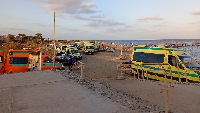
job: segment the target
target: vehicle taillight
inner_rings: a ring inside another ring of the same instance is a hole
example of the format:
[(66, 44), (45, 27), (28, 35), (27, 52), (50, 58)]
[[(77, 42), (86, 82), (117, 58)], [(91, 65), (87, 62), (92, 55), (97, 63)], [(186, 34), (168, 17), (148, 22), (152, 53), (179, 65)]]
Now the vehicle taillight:
[(66, 59), (65, 62), (67, 61)]

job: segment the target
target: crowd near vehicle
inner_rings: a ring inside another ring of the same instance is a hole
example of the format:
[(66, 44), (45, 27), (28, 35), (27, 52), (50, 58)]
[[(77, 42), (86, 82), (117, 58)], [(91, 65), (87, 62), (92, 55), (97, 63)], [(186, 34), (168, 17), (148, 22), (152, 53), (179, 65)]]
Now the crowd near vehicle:
[(93, 56), (94, 52), (94, 45), (90, 43), (84, 43), (83, 52), (86, 54), (92, 54)]
[[(177, 48), (173, 48), (169, 46), (169, 49), (167, 46), (159, 47), (150, 47), (143, 45), (139, 45), (134, 47), (132, 54), (131, 61), (132, 65), (133, 73), (139, 71), (140, 75), (143, 73), (146, 78), (148, 76), (149, 80), (150, 79), (165, 81), (165, 73), (166, 75), (167, 81), (171, 81), (171, 79), (175, 82), (179, 82), (180, 79), (182, 82), (186, 81), (195, 83), (196, 82), (200, 82), (199, 78), (200, 74), (199, 71), (194, 71), (200, 69), (200, 65), (193, 59), (189, 53)], [(148, 73), (144, 73), (142, 72), (145, 72), (148, 71)]]
[(66, 51), (69, 51), (69, 55), (72, 55), (75, 59), (80, 60), (82, 59), (82, 56), (78, 49), (75, 47), (70, 47), (66, 48)]
[(62, 58), (56, 58), (55, 60), (60, 63), (62, 63), (64, 66), (69, 65), (69, 60), (71, 59), (73, 64), (74, 62), (75, 64), (76, 60), (72, 55), (63, 55), (65, 56), (61, 59)]
[[(3, 73), (9, 73), (22, 72), (26, 72), (30, 70), (40, 70), (51, 69), (53, 67), (53, 63), (52, 59), (48, 55), (44, 53), (40, 50), (16, 50), (10, 49), (5, 58), (5, 56), (3, 51), (0, 51), (0, 56), (1, 60), (0, 62), (1, 68), (0, 72)], [(55, 62), (55, 67), (58, 69), (64, 69), (64, 66), (61, 64), (57, 62)]]

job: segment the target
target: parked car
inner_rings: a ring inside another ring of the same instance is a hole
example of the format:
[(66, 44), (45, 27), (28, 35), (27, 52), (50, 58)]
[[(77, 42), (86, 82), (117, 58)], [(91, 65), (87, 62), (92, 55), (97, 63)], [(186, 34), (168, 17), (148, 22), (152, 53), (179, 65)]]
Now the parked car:
[(69, 60), (72, 59), (72, 63), (75, 63), (76, 62), (76, 58), (75, 60), (74, 56), (70, 55), (64, 55), (64, 57), (62, 58), (58, 58), (58, 56), (55, 60), (58, 62), (62, 63), (64, 65), (69, 65)]
[(56, 58), (57, 59), (64, 59), (65, 53), (61, 51), (59, 51), (58, 53), (57, 51)]

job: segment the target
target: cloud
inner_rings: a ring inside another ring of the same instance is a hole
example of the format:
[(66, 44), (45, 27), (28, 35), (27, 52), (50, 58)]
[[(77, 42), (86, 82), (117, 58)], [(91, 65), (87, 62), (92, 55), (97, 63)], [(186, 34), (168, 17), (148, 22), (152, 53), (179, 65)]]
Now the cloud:
[(97, 5), (94, 3), (87, 3), (82, 5), (84, 7), (95, 7)]
[(108, 21), (104, 20), (97, 20), (95, 21), (91, 21), (81, 24), (84, 26), (92, 27), (105, 26), (114, 26), (121, 25), (125, 25), (125, 23), (119, 22), (113, 22), (113, 20)]
[[(75, 32), (79, 31), (79, 29), (66, 28), (62, 26), (58, 25), (55, 26), (55, 27), (61, 30), (65, 30)], [(41, 27), (53, 27), (55, 25), (49, 25), (48, 23), (48, 25), (37, 23), (33, 24), (33, 25)]]
[(13, 28), (15, 27), (11, 28), (5, 27), (7, 28), (0, 28), (0, 33), (3, 34), (17, 34), (21, 33), (25, 34), (29, 34), (32, 33), (30, 34), (34, 33), (34, 32), (24, 28)]
[(153, 20), (164, 20), (164, 18), (162, 17), (160, 17), (157, 15), (153, 16), (149, 16), (141, 17), (137, 18), (137, 21), (142, 22), (142, 21)]
[(81, 15), (77, 15), (72, 17), (75, 19), (82, 20), (90, 20), (90, 19), (79, 16)]
[(166, 27), (168, 25), (164, 25), (158, 24), (160, 25), (155, 25), (152, 27)]
[(109, 21), (111, 22), (103, 22), (102, 25), (105, 26), (114, 26), (121, 25), (125, 25), (125, 23), (121, 22), (115, 22)]
[(96, 14), (98, 15), (92, 15), (89, 17), (94, 18), (104, 18), (104, 14), (103, 16)]
[(191, 15), (200, 15), (200, 11), (193, 11), (195, 12), (190, 12)]
[(30, 31), (28, 29), (18, 28), (0, 28), (0, 29), (8, 31)]
[(84, 3), (88, 1), (89, 0), (31, 0), (35, 3), (44, 3), (43, 8), (48, 12), (46, 13), (51, 13), (55, 12), (61, 14), (65, 13), (72, 14), (76, 14), (84, 13), (87, 14), (94, 13), (98, 12), (90, 9), (97, 6), (95, 3)]
[[(33, 25), (41, 27), (54, 27), (54, 25), (50, 25), (50, 24), (47, 25), (38, 23), (34, 23)], [(63, 28), (59, 25), (55, 25), (56, 28)]]
[(190, 22), (187, 24), (200, 24), (200, 21), (196, 21), (194, 22)]
[(130, 28), (131, 26), (132, 25), (129, 25), (125, 26), (125, 28)]
[(119, 32), (132, 31), (132, 30), (121, 28), (108, 28), (103, 31), (106, 33), (114, 33)]
[(66, 28), (60, 28), (60, 30), (65, 30), (73, 32), (78, 32), (80, 30), (78, 29)]
[(81, 24), (84, 26), (93, 27), (97, 27), (101, 25), (97, 22), (91, 21)]
[(54, 25), (47, 25), (38, 23), (34, 23), (33, 25), (43, 27), (47, 27), (51, 26), (52, 27)]
[(153, 27), (166, 27), (166, 25), (167, 27), (166, 22), (162, 22), (162, 23), (154, 25)]
[(56, 14), (55, 17), (63, 18), (65, 16), (61, 14)]
[(144, 30), (148, 30), (146, 29), (136, 29), (142, 31)]
[(107, 18), (107, 19), (93, 18), (88, 18), (82, 17), (79, 15), (73, 16), (74, 19), (85, 20), (89, 21), (88, 22), (81, 24), (84, 26), (94, 27), (101, 26), (112, 26), (123, 25), (127, 25), (125, 23), (121, 22), (114, 22), (114, 19)]

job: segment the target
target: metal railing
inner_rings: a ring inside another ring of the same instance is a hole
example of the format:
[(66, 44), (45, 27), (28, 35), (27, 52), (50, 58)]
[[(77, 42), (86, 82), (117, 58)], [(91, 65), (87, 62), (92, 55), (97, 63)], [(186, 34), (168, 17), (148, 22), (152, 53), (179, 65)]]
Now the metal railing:
[[(192, 68), (192, 65), (191, 64), (194, 63), (200, 63), (200, 62), (185, 62), (181, 63), (177, 63), (178, 73), (179, 79), (179, 83), (183, 82), (181, 80), (181, 79), (179, 71), (180, 71), (179, 68), (180, 65), (183, 64), (190, 64), (190, 65), (189, 68)], [(187, 76), (187, 71), (200, 71), (200, 70), (185, 70), (186, 83), (188, 83)], [(199, 74), (198, 77), (199, 79)]]
[[(121, 77), (122, 75), (122, 71), (130, 71), (134, 70), (132, 69), (132, 65), (137, 66), (137, 69), (133, 71), (134, 75), (134, 79), (136, 78), (135, 74), (137, 74), (137, 79), (140, 79), (139, 74), (139, 66), (141, 69), (141, 75), (143, 80), (145, 79), (144, 74), (145, 69), (144, 71), (143, 66), (144, 65), (159, 65), (160, 69), (161, 69), (163, 65), (167, 65), (169, 66), (168, 69), (170, 70), (169, 74), (171, 81), (172, 82), (173, 82), (173, 78), (172, 74), (171, 65), (168, 63), (144, 63), (140, 64), (142, 66), (140, 66), (137, 64), (119, 64), (117, 65), (118, 75), (119, 77), (119, 70), (120, 72), (121, 71)], [(200, 63), (200, 62), (187, 62), (183, 63), (177, 63), (178, 75), (178, 80), (179, 78), (178, 82), (180, 83), (182, 82), (181, 80), (182, 76), (181, 78), (180, 74), (181, 76), (179, 66), (181, 64), (190, 64), (190, 67), (188, 68), (192, 68), (191, 63)], [(166, 82), (167, 80), (167, 76), (168, 76), (166, 71), (164, 70), (150, 70), (146, 70), (147, 78), (146, 77), (147, 81), (149, 79), (148, 72), (151, 71), (160, 71), (164, 72), (164, 77)], [(186, 83), (188, 83), (188, 79), (187, 72), (190, 71), (199, 71), (200, 73), (200, 70), (184, 70), (185, 72)], [(119, 69), (119, 67), (124, 67), (120, 70)], [(198, 76), (199, 81), (200, 80), (200, 76)], [(152, 67), (150, 66), (149, 66), (149, 69)], [(131, 67), (126, 67), (126, 66), (130, 66)]]

